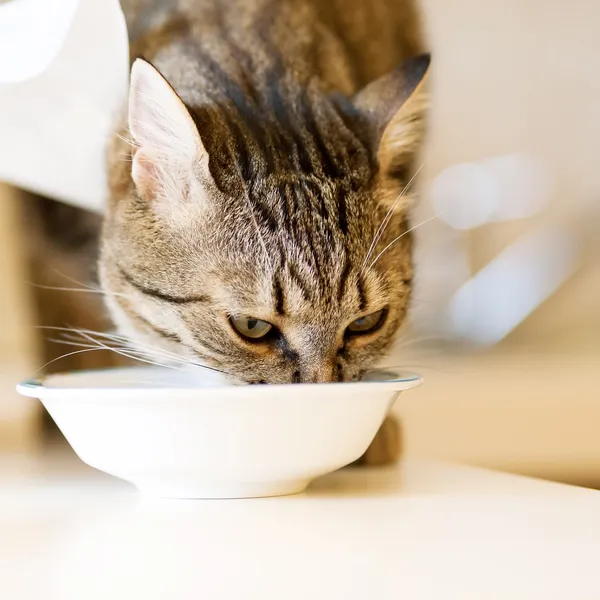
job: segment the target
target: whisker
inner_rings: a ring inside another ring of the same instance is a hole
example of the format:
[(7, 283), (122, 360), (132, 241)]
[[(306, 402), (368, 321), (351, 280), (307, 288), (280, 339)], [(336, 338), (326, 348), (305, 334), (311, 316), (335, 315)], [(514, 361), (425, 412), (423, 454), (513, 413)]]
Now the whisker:
[(33, 375), (37, 374), (39, 372), (44, 369), (51, 364), (59, 360), (75, 355), (87, 352), (97, 351), (104, 350), (104, 348), (98, 347), (83, 349), (71, 352), (60, 356), (47, 362), (34, 372)]
[(410, 228), (392, 240), (376, 257), (371, 263), (367, 269), (366, 273), (368, 273), (383, 254), (394, 244), (403, 237), (409, 233), (413, 231), (419, 227), (437, 218), (441, 215), (441, 213), (433, 216), (425, 220)]
[(225, 375), (229, 375), (227, 372), (210, 366), (199, 363), (179, 354), (172, 352), (133, 340), (125, 336), (69, 327), (49, 326), (37, 326), (36, 328), (62, 332), (69, 334), (76, 334), (90, 341), (96, 342), (100, 341), (89, 336), (97, 336), (108, 340), (142, 348), (148, 348), (153, 352), (155, 356), (183, 363), (187, 365), (196, 367), (220, 373)]
[(196, 362), (182, 355), (157, 347), (130, 339), (124, 336), (113, 334), (95, 332), (87, 330), (79, 330), (92, 335), (98, 335), (116, 343), (123, 345), (128, 345), (132, 347), (146, 348), (150, 351), (147, 353), (153, 353), (158, 356), (160, 355), (178, 361), (191, 365), (222, 372), (217, 369)]
[(49, 339), (49, 341), (60, 344), (83, 348), (86, 349), (99, 349), (111, 351), (130, 359), (148, 363), (158, 367), (171, 368), (178, 370), (182, 369), (177, 369), (172, 365), (154, 360), (148, 360), (153, 357), (149, 354), (119, 349), (104, 345), (92, 344), (86, 344), (74, 341), (54, 339)]
[(133, 138), (124, 136), (119, 133), (114, 134), (122, 141), (129, 145), (133, 148), (137, 148), (139, 145)]
[(88, 284), (86, 284), (56, 269), (51, 270), (56, 274), (68, 281), (74, 283), (83, 288), (86, 288), (91, 290), (96, 289), (98, 289), (93, 286)]
[[(192, 362), (185, 358), (175, 355), (171, 356), (159, 351), (149, 351), (135, 348), (131, 346), (127, 346), (123, 343), (119, 342), (120, 345), (114, 346), (109, 346), (108, 344), (104, 344), (105, 346), (115, 350), (122, 350), (130, 354), (134, 354), (138, 356), (143, 356), (147, 358), (163, 358), (169, 361), (192, 366), (205, 367), (205, 366), (198, 363)], [(50, 339), (52, 342), (65, 345), (84, 347), (92, 347), (88, 344), (82, 343), (79, 338), (72, 336), (65, 339)]]
[(107, 333), (84, 329), (78, 329), (70, 327), (40, 326), (38, 328), (61, 332), (65, 332), (65, 339), (69, 339), (73, 341), (78, 341), (82, 338), (90, 340), (92, 335), (109, 341), (121, 344), (122, 347), (128, 344), (132, 346), (136, 345), (142, 347), (146, 347), (153, 351), (156, 355), (160, 354), (182, 360), (187, 361), (185, 357), (179, 355), (153, 346), (134, 341), (124, 336), (115, 335)]
[[(98, 334), (112, 341), (119, 342), (142, 348), (147, 348), (151, 351), (164, 356), (165, 357), (171, 357), (175, 360), (181, 361), (187, 364), (228, 375), (225, 371), (197, 362), (189, 358), (173, 352), (128, 338), (127, 337), (114, 334), (102, 333), (104, 334)], [(93, 335), (100, 332), (81, 330)]]
[(87, 290), (91, 293), (95, 293), (107, 295), (119, 296), (124, 297), (129, 299), (133, 299), (133, 296), (119, 292), (116, 292), (108, 290), (88, 284), (82, 282), (61, 272), (55, 268), (53, 271), (58, 275), (66, 280), (76, 284), (79, 288), (44, 286), (32, 283), (32, 285), (46, 289), (61, 291), (83, 292), (83, 291)]
[[(185, 359), (185, 358), (175, 353), (143, 343), (134, 341), (125, 336), (103, 332), (80, 328), (53, 326), (37, 326), (37, 328), (63, 332), (67, 334), (76, 334), (80, 337), (70, 339), (78, 340), (85, 334), (91, 336), (95, 336), (124, 344), (131, 344), (149, 348), (166, 355), (170, 355), (178, 358)], [(68, 335), (64, 337), (68, 339)]]
[(120, 350), (141, 355), (154, 356), (159, 356), (158, 353), (154, 354), (149, 352), (126, 347), (125, 345), (110, 346), (107, 344), (100, 344), (94, 341), (94, 343), (90, 342), (86, 339), (77, 338), (73, 336), (74, 337), (56, 338), (47, 338), (47, 340), (53, 343), (85, 348), (88, 347), (104, 347), (106, 348)]
[(82, 293), (86, 293), (117, 296), (125, 297), (129, 299), (133, 299), (133, 297), (127, 294), (99, 289), (66, 287), (45, 285), (29, 282), (29, 285), (36, 288), (57, 291), (61, 291)]
[[(137, 360), (151, 364), (158, 364), (155, 362), (139, 358), (135, 358), (128, 353), (109, 346), (105, 344), (99, 340), (96, 340), (84, 332), (80, 330), (78, 332), (83, 337), (93, 343), (95, 343), (104, 348), (126, 357), (133, 358)], [(182, 370), (176, 367), (168, 366), (168, 368), (172, 368), (178, 370)], [(161, 366), (167, 366), (166, 364)]]
[(361, 269), (363, 271), (371, 255), (384, 232), (393, 214), (393, 212), (398, 203), (410, 187), (413, 181), (425, 165), (427, 161), (424, 161), (410, 179), (401, 192), (397, 197), (386, 214), (375, 235), (363, 262)]

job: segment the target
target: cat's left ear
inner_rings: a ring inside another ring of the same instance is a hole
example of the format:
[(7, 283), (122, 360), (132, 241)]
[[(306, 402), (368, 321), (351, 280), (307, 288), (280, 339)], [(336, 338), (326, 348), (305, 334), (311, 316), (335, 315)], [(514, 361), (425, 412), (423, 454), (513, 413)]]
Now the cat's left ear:
[(150, 201), (175, 202), (186, 198), (197, 182), (208, 177), (208, 157), (195, 124), (185, 104), (158, 70), (145, 60), (137, 59), (133, 64), (131, 74), (128, 123), (134, 143), (132, 167), (132, 177), (140, 198)]
[(367, 120), (371, 130), (380, 170), (384, 176), (402, 179), (406, 177), (406, 167), (410, 165), (423, 137), (425, 122), (425, 115), (428, 103), (426, 88), (427, 75), (430, 63), (430, 54), (425, 54), (407, 60), (402, 66), (368, 85), (358, 93), (354, 100), (354, 104)]

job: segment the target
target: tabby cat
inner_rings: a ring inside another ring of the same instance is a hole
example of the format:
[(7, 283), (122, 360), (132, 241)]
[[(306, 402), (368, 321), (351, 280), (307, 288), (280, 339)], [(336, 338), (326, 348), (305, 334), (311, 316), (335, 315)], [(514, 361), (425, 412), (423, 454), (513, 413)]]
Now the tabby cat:
[[(424, 54), (415, 5), (407, 0), (140, 0), (125, 3), (134, 56), (128, 110), (109, 154), (111, 195), (102, 235), (98, 274), (113, 318), (123, 335), (218, 369), (234, 380), (251, 383), (354, 381), (387, 352), (406, 316), (413, 273), (407, 209), (412, 195), (407, 190), (423, 134), (426, 100), (423, 82), (430, 62)], [(397, 451), (389, 422), (375, 443), (369, 462), (386, 462)]]

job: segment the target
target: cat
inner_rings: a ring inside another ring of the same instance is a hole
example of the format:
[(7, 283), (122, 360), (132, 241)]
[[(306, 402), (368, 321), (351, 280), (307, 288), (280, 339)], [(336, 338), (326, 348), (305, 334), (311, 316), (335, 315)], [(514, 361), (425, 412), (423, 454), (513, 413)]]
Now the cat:
[[(417, 8), (410, 0), (181, 0), (170, 1), (137, 0), (123, 3), (131, 35), (132, 63), (128, 108), (108, 153), (110, 196), (103, 227), (98, 272), (109, 310), (120, 332), (135, 342), (149, 344), (219, 370), (229, 378), (249, 384), (355, 381), (387, 353), (406, 317), (414, 278), (408, 211), (413, 195), (407, 187), (414, 173), (426, 123), (428, 55), (424, 53)], [(394, 459), (399, 446), (395, 425), (388, 420), (363, 460), (380, 464)]]

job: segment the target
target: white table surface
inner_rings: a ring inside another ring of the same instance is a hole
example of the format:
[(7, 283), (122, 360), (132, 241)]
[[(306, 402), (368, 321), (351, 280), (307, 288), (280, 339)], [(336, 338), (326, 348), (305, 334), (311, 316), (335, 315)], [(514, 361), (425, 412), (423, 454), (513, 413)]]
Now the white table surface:
[(119, 600), (192, 598), (213, 600), (378, 599), (485, 600), (600, 599), (600, 492), (460, 466), (408, 459), (401, 467), (381, 470), (346, 469), (319, 480), (303, 495), (276, 499), (213, 501), (144, 500), (130, 485), (99, 473), (71, 459), (19, 457), (0, 457), (0, 598), (8, 600)]

